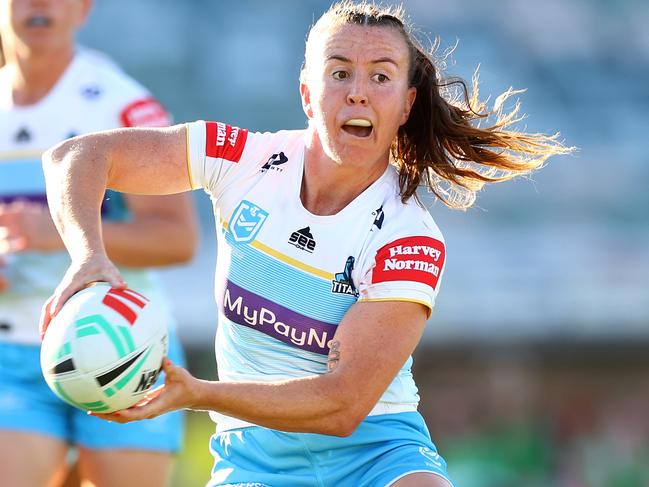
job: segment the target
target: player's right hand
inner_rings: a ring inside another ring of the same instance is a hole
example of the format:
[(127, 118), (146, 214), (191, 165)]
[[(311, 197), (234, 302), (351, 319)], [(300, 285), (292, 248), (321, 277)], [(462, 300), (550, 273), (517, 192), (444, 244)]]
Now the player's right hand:
[(108, 282), (113, 288), (125, 289), (127, 286), (119, 271), (111, 261), (104, 255), (94, 255), (89, 258), (80, 262), (72, 262), (61, 282), (55, 290), (53, 295), (47, 300), (42, 309), (39, 325), (39, 331), (42, 340), (51, 320), (57, 315), (67, 300), (77, 292), (85, 288), (95, 282)]

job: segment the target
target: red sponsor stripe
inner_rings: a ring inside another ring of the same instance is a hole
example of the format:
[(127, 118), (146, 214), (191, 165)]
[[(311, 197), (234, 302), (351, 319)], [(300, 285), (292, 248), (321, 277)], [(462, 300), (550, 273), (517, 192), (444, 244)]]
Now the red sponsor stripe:
[(126, 106), (120, 114), (120, 119), (123, 127), (160, 127), (169, 126), (171, 121), (169, 115), (162, 105), (158, 101), (153, 98), (143, 98), (135, 101)]
[(248, 132), (246, 129), (242, 129), (225, 124), (221, 122), (206, 122), (206, 143), (205, 152), (208, 157), (221, 158), (235, 163), (239, 161), (241, 157), (246, 143)]
[(110, 294), (106, 294), (102, 301), (103, 304), (112, 309), (118, 313), (132, 325), (133, 325), (137, 317), (136, 313), (131, 309), (123, 302)]
[(130, 289), (119, 289), (111, 288), (108, 293), (109, 294), (115, 295), (125, 299), (133, 303), (139, 307), (143, 308), (148, 300), (143, 296)]
[(433, 238), (424, 236), (413, 236), (396, 240), (382, 247), (377, 251), (375, 259), (376, 265), (372, 274), (372, 282), (376, 283), (392, 281), (413, 281), (428, 285), (435, 289), (443, 268), (445, 257), (445, 248), (442, 242)]
[(217, 135), (217, 123), (209, 121), (206, 124), (206, 145), (205, 149), (206, 155), (212, 157), (216, 157), (215, 153), (217, 152), (216, 141)]

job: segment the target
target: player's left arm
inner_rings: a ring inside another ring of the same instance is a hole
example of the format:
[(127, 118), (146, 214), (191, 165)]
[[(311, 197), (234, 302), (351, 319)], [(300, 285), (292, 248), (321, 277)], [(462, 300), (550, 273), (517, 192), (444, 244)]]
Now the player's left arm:
[[(104, 242), (108, 256), (115, 264), (136, 267), (159, 266), (182, 263), (191, 259), (198, 240), (197, 225), (193, 210), (191, 196), (188, 192), (161, 196), (144, 196), (123, 194), (132, 217), (125, 221), (103, 221), (102, 226)], [(42, 205), (25, 201), (19, 201), (0, 206), (0, 252), (41, 251), (45, 252), (65, 250), (63, 243), (46, 208)], [(115, 125), (153, 127), (165, 127), (170, 125), (171, 117), (160, 103), (149, 96), (141, 96), (141, 88), (137, 88), (140, 97), (136, 97), (122, 109), (116, 118)]]
[(168, 411), (181, 408), (200, 410), (212, 410), (269, 428), (287, 431), (319, 433), (340, 436), (350, 435), (371, 410), (414, 350), (422, 335), (428, 311), (427, 307), (418, 303), (399, 301), (381, 301), (377, 302), (359, 302), (352, 306), (343, 319), (330, 345), (331, 349), (328, 358), (328, 372), (322, 375), (267, 383), (257, 382), (213, 382), (195, 379), (187, 371), (167, 362), (164, 369), (167, 374), (166, 385), (150, 394), (148, 403), (111, 415), (102, 415), (106, 419), (123, 422), (154, 417)]
[[(115, 264), (136, 267), (161, 266), (186, 262), (192, 258), (198, 237), (198, 229), (190, 195), (185, 193), (161, 196), (144, 196), (124, 194), (131, 216), (127, 221), (104, 221), (102, 225), (103, 240), (109, 257)], [(47, 208), (40, 204), (20, 201), (5, 205), (0, 205), (0, 252), (17, 252), (30, 250), (41, 251), (60, 251), (65, 249), (63, 242), (55, 227)]]

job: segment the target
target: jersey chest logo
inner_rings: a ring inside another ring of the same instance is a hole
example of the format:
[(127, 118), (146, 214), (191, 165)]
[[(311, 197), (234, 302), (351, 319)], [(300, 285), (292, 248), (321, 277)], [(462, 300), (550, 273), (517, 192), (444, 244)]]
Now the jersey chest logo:
[(242, 200), (233, 213), (228, 226), (233, 236), (234, 242), (240, 244), (252, 242), (267, 219), (269, 213), (264, 210), (255, 204), (246, 200)]
[(21, 127), (14, 137), (14, 141), (17, 143), (26, 143), (30, 142), (32, 138), (32, 134), (30, 132), (27, 128), (28, 127)]

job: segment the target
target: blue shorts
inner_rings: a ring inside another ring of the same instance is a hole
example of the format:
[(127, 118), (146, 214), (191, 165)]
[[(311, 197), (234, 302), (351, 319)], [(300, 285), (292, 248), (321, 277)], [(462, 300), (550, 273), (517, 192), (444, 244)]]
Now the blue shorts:
[[(0, 342), (0, 429), (37, 433), (53, 437), (69, 443), (92, 449), (131, 449), (167, 452), (178, 452), (182, 444), (184, 417), (181, 411), (166, 414), (154, 419), (125, 424), (113, 423), (90, 416), (84, 412), (65, 403), (52, 393), (43, 378), (40, 367), (40, 346), (24, 345)], [(169, 331), (169, 358), (176, 364), (184, 365), (184, 356), (178, 339), (175, 332)], [(162, 383), (164, 378), (162, 373), (158, 382)]]
[(410, 473), (425, 472), (436, 474), (445, 479), (452, 485), (446, 470), (446, 462), (438, 454), (421, 415), (417, 411), (367, 417), (350, 437), (341, 437), (302, 433), (287, 433), (260, 427), (249, 427), (225, 431), (211, 436), (210, 449), (215, 461), (211, 479), (206, 487), (225, 486), (268, 487), (321, 487), (330, 486), (371, 487), (388, 486)]

